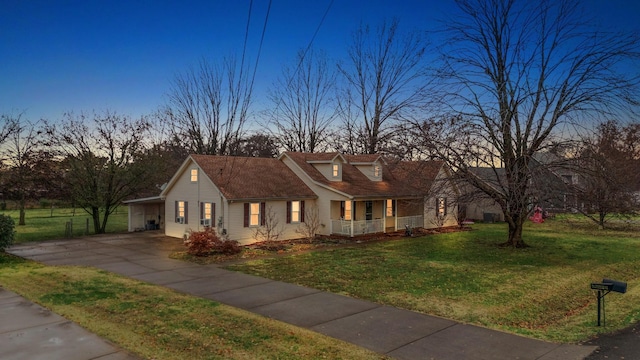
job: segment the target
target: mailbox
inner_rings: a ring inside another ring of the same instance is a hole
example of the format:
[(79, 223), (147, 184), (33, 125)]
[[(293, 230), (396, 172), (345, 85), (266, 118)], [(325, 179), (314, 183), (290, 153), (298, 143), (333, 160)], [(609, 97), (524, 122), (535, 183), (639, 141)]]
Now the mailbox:
[(621, 293), (625, 293), (627, 288), (627, 283), (610, 279), (604, 278), (602, 282), (604, 284), (610, 284), (610, 286), (609, 290), (615, 292)]
[(591, 289), (595, 290), (606, 291), (611, 291), (612, 285), (613, 284), (607, 283), (591, 283)]
[(627, 283), (610, 279), (604, 278), (601, 283), (591, 283), (590, 286), (592, 290), (597, 290), (597, 298), (598, 302), (597, 313), (597, 325), (600, 326), (601, 324), (601, 312), (604, 316), (604, 296), (611, 292), (625, 293), (627, 288)]

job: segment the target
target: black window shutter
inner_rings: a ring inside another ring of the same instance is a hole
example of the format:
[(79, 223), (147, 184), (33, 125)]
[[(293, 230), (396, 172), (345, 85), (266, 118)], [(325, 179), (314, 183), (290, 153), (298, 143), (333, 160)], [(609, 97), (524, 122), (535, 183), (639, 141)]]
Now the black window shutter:
[(340, 218), (343, 219), (344, 219), (345, 215), (345, 203), (346, 202), (342, 201), (340, 203)]
[(205, 212), (204, 210), (205, 204), (204, 202), (200, 202), (200, 219), (204, 219)]
[(216, 227), (216, 223), (215, 208), (216, 203), (212, 203), (211, 206), (212, 207), (211, 212), (211, 218), (212, 216), (211, 223), (211, 227)]
[(302, 201), (300, 203), (300, 222), (304, 222), (305, 221), (304, 217), (305, 211), (305, 203), (306, 202)]
[(185, 219), (184, 224), (188, 224), (188, 203), (186, 200), (184, 203), (184, 207)]
[(286, 204), (286, 222), (287, 224), (291, 223), (292, 215), (291, 217), (292, 206), (291, 201), (287, 201)]
[(263, 226), (266, 224), (266, 204), (265, 202), (261, 202), (260, 205), (260, 225)]
[(178, 201), (175, 201), (174, 206), (175, 204), (174, 211), (174, 221), (178, 222), (177, 221), (177, 219), (179, 215), (178, 208)]
[(244, 227), (249, 227), (249, 203), (244, 203)]
[(352, 212), (352, 216), (351, 219), (355, 221), (356, 219), (356, 203), (357, 202), (353, 201), (351, 203)]

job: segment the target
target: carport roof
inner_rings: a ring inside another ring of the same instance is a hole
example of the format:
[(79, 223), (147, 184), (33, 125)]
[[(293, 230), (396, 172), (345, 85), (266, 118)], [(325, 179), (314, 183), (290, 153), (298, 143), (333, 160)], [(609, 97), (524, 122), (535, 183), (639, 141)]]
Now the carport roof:
[(126, 205), (133, 204), (143, 204), (160, 203), (164, 203), (164, 198), (160, 196), (155, 196), (151, 197), (136, 199), (127, 200), (123, 201), (123, 204), (128, 204)]

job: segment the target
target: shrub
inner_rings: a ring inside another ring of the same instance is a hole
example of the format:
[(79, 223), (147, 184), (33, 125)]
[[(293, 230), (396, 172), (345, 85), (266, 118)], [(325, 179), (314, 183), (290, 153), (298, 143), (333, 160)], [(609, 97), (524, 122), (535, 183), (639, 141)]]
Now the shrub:
[(212, 253), (231, 254), (239, 253), (242, 250), (237, 241), (221, 239), (213, 228), (206, 228), (205, 230), (197, 232), (191, 232), (191, 233), (184, 243), (188, 248), (187, 252), (192, 255), (199, 256), (207, 256)]
[(13, 219), (9, 216), (0, 213), (0, 251), (4, 251), (8, 247), (12, 245), (15, 237), (15, 223)]
[(242, 248), (237, 241), (233, 240), (220, 240), (214, 243), (214, 247), (213, 252), (227, 255), (231, 255), (239, 253), (242, 251)]

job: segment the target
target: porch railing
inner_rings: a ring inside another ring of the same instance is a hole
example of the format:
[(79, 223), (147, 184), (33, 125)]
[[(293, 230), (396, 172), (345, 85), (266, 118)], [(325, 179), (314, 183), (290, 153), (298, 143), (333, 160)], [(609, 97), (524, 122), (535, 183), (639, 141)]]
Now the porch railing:
[(397, 222), (397, 229), (400, 230), (405, 229), (405, 225), (409, 225), (410, 228), (423, 227), (424, 225), (423, 215), (416, 215), (414, 216), (398, 217)]
[(353, 224), (353, 235), (358, 235), (365, 234), (382, 232), (384, 231), (382, 219), (378, 219), (374, 220), (359, 220), (355, 221), (343, 220), (332, 220), (332, 233), (335, 234), (351, 236), (351, 227)]
[[(343, 220), (337, 219), (339, 220), (331, 220), (332, 226), (332, 233), (335, 234), (348, 236), (352, 235), (351, 228), (353, 224), (353, 236), (372, 233), (380, 233), (385, 231), (383, 219), (369, 220), (359, 220), (355, 221)], [(423, 221), (423, 215), (417, 215), (415, 216), (397, 217), (398, 230), (404, 229), (407, 224), (412, 228), (420, 227), (424, 226)], [(393, 226), (393, 223), (387, 225)]]

